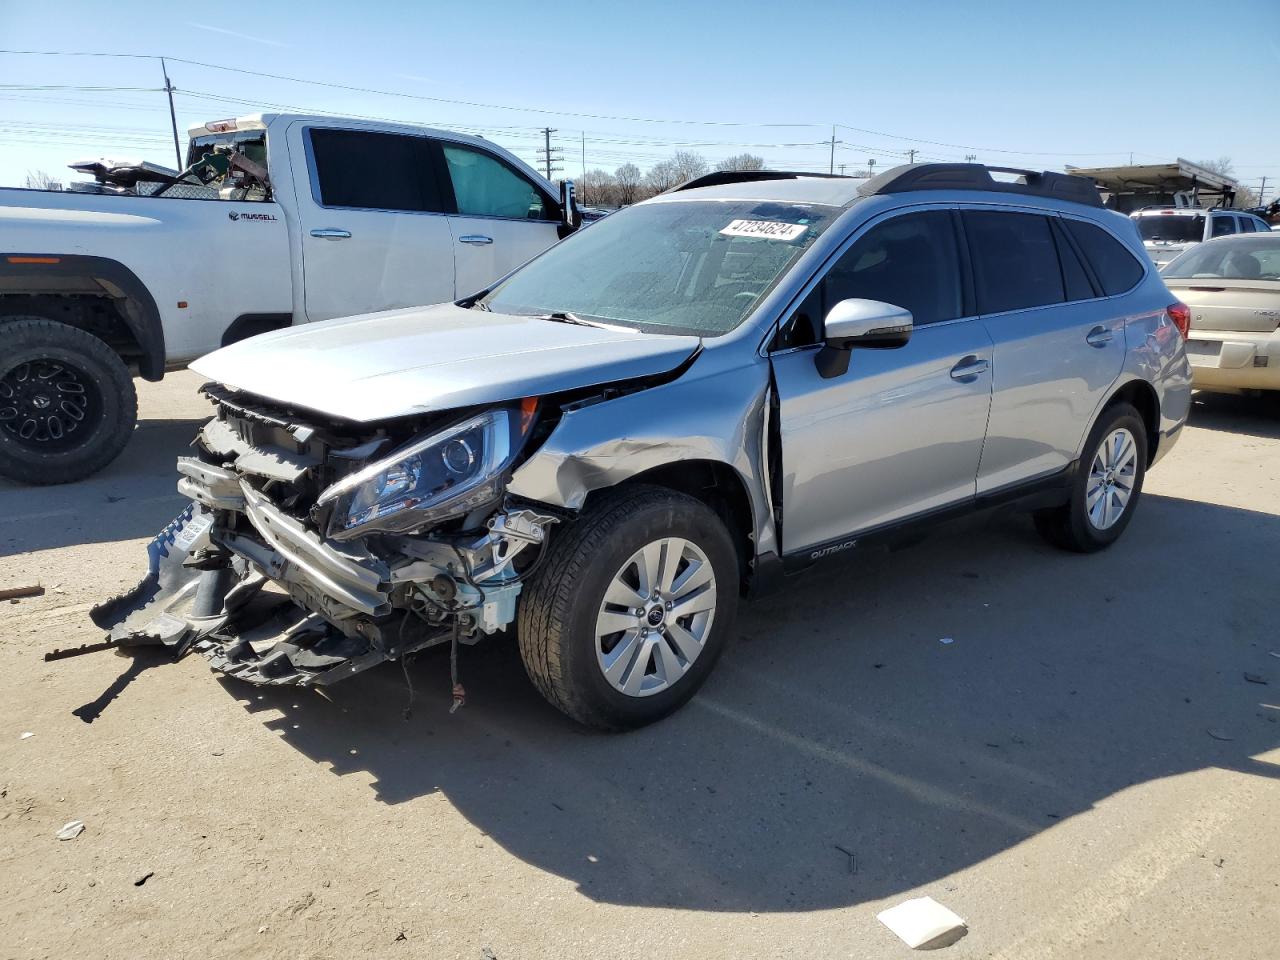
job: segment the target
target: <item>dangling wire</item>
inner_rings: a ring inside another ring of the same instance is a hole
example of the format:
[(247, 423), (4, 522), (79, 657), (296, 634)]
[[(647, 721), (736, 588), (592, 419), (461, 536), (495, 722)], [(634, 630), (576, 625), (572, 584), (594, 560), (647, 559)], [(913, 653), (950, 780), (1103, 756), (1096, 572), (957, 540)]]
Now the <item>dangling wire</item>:
[(455, 615), (453, 630), (450, 658), (452, 689), (452, 704), (450, 708), (450, 714), (454, 713), (461, 707), (465, 705), (466, 693), (458, 678), (458, 653), (461, 629), (460, 617)]

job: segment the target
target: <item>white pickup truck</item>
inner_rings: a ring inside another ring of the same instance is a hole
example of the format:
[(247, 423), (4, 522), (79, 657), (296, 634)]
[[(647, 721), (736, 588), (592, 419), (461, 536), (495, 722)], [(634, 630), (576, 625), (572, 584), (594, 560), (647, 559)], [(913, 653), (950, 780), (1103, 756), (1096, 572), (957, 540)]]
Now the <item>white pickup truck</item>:
[(318, 116), (259, 114), (190, 129), (186, 169), (180, 177), (151, 176), (135, 189), (104, 188), (103, 193), (0, 189), (0, 476), (27, 483), (60, 483), (80, 479), (102, 468), (123, 450), (136, 422), (135, 374), (152, 381), (213, 349), (279, 327), (374, 311), (448, 301), (479, 292), (571, 231), (579, 222), (569, 182), (556, 188), (513, 155), (480, 138), (419, 127)]

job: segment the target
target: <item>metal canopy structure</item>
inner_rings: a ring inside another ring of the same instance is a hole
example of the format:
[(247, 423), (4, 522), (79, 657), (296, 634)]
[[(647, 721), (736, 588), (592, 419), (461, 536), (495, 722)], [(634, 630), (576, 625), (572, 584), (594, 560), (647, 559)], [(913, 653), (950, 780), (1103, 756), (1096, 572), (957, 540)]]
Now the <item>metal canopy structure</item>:
[(1238, 186), (1238, 181), (1186, 160), (1179, 158), (1169, 163), (1089, 168), (1066, 167), (1072, 175), (1092, 178), (1106, 195), (1105, 206), (1126, 213), (1150, 206), (1162, 205), (1196, 207), (1231, 206)]

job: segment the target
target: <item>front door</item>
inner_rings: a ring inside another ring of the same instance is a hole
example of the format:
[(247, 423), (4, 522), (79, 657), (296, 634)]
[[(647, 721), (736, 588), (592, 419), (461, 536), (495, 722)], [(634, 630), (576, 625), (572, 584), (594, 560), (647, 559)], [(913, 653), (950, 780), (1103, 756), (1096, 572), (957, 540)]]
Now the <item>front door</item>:
[[(897, 215), (873, 224), (843, 252), (809, 294), (781, 333), (771, 360), (779, 398), (782, 453), (782, 545), (784, 554), (799, 555), (890, 523), (973, 498), (990, 404), (992, 344), (981, 321), (968, 315), (963, 292), (955, 214), (944, 208)], [(825, 380), (814, 365), (821, 338), (821, 317), (838, 301), (854, 297), (884, 301), (911, 310), (915, 327), (907, 345), (893, 349), (853, 349), (847, 372)]]
[(302, 250), (304, 304), (308, 321), (454, 300), (454, 245), (427, 137), (297, 124), (291, 131)]
[(456, 212), (448, 217), (454, 248), (457, 294), (460, 298), (479, 292), (558, 241), (559, 211), (545, 193), (529, 179), (497, 157), (471, 147), (441, 140), (444, 165), (454, 194)]

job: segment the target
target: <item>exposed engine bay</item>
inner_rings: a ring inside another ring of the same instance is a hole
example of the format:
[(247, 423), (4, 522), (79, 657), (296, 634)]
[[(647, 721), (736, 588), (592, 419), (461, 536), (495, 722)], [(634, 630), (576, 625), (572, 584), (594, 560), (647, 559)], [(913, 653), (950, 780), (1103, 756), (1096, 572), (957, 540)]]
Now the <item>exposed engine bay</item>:
[[(523, 582), (543, 556), (549, 527), (567, 517), (542, 504), (524, 503), (504, 492), (515, 457), (540, 428), (538, 403), (532, 399), (485, 411), (453, 411), (379, 425), (334, 423), (209, 383), (202, 389), (218, 410), (194, 441), (194, 455), (178, 459), (179, 490), (193, 501), (148, 547), (149, 572), (136, 588), (93, 609), (92, 616), (114, 645), (164, 644), (180, 655), (194, 649), (225, 674), (260, 684), (324, 685), (437, 644), (473, 643), (512, 625)], [(455, 703), (462, 698), (455, 679)]]

